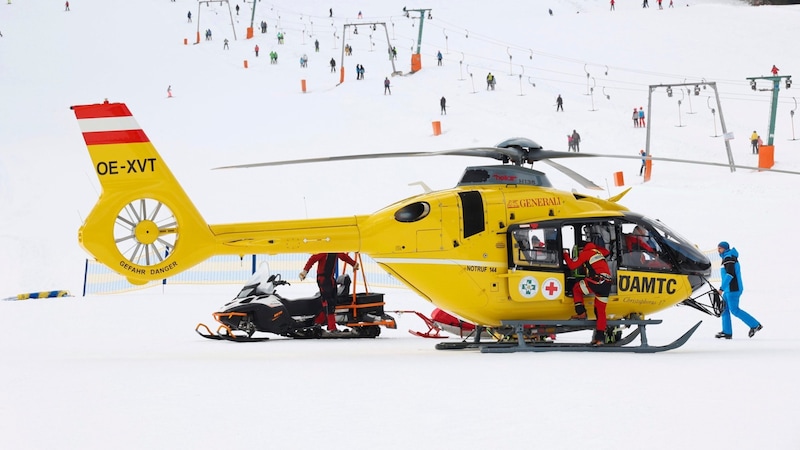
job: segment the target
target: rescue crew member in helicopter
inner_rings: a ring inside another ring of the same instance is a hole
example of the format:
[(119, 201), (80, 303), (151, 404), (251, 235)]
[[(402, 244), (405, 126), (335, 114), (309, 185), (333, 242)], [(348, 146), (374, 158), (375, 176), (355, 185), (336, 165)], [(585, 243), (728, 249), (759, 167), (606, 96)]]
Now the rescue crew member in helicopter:
[(625, 241), (628, 252), (639, 251), (644, 251), (655, 255), (657, 252), (648, 242), (648, 233), (645, 229), (638, 225), (633, 229), (633, 233), (625, 237)]
[(587, 319), (586, 309), (583, 302), (585, 295), (595, 294), (594, 309), (596, 317), (596, 328), (591, 343), (593, 345), (603, 345), (605, 341), (605, 334), (607, 325), (606, 312), (606, 307), (612, 283), (610, 271), (606, 258), (609, 254), (608, 250), (589, 241), (581, 249), (576, 260), (572, 260), (568, 252), (563, 253), (564, 260), (571, 271), (583, 266), (587, 269), (585, 278), (576, 283), (573, 287), (573, 299), (576, 314), (571, 319)]
[(357, 271), (360, 265), (346, 253), (319, 253), (311, 256), (307, 261), (303, 269), (298, 276), (301, 281), (305, 279), (311, 267), (317, 263), (317, 275), (316, 279), (322, 299), (324, 309), (326, 310), (328, 332), (337, 332), (335, 316), (335, 312), (337, 292), (336, 280), (334, 274), (337, 258), (352, 266)]

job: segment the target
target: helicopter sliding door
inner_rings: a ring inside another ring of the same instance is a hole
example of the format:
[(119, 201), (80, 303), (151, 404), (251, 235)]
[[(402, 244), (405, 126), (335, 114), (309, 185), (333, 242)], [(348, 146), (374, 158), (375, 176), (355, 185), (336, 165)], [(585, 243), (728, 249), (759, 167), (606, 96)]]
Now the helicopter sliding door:
[[(509, 226), (506, 234), (509, 263), (508, 282), (509, 299), (516, 303), (533, 303), (539, 316), (557, 318), (562, 313), (563, 303), (564, 272), (561, 267), (561, 249), (557, 224), (537, 223), (517, 224)], [(508, 314), (511, 318), (516, 311), (512, 308)]]
[[(616, 221), (607, 219), (597, 219), (590, 222), (585, 220), (577, 221), (559, 221), (555, 220), (511, 225), (508, 231), (509, 266), (510, 272), (509, 281), (512, 298), (516, 297), (513, 286), (520, 283), (518, 279), (533, 277), (536, 282), (528, 282), (534, 284), (547, 282), (550, 287), (547, 295), (541, 294), (541, 299), (552, 300), (557, 297), (569, 296), (573, 285), (586, 274), (580, 269), (572, 271), (568, 269), (563, 261), (562, 253), (566, 252), (575, 258), (585, 242), (592, 242), (608, 251), (607, 259), (612, 277), (616, 276), (617, 262), (619, 253)], [(523, 293), (521, 301), (535, 301), (539, 296), (530, 294), (523, 289), (516, 289)]]

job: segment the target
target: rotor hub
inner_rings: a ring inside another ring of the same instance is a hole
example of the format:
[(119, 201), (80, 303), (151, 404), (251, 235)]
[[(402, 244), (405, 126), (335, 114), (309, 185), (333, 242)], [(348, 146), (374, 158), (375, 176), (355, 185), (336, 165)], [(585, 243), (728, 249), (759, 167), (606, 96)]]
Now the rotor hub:
[(159, 230), (157, 225), (153, 221), (144, 219), (135, 226), (134, 234), (138, 242), (145, 245), (153, 244), (159, 236)]

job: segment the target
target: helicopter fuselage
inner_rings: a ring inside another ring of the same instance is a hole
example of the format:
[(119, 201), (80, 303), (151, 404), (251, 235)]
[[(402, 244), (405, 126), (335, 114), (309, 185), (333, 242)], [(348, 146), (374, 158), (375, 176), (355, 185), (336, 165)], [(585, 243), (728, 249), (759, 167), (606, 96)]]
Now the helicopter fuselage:
[[(564, 319), (574, 313), (571, 287), (582, 275), (569, 270), (563, 262), (562, 251), (574, 252), (575, 246), (593, 237), (581, 228), (603, 229), (616, 282), (607, 310), (610, 317), (645, 316), (685, 300), (700, 283), (698, 276), (707, 276), (711, 263), (689, 243), (669, 232), (659, 232), (654, 221), (630, 212), (618, 203), (531, 184), (498, 184), (493, 182), (473, 185), (461, 183), (457, 188), (423, 194), (398, 202), (370, 215), (341, 218), (306, 220), (212, 227), (213, 234), (248, 251), (269, 253), (355, 251), (369, 255), (383, 268), (421, 296), (441, 308), (481, 325), (496, 326), (503, 320)], [(661, 239), (663, 252), (658, 262), (625, 260), (624, 235), (635, 225), (650, 227), (654, 239)], [(521, 230), (538, 230), (546, 245), (534, 257), (526, 258), (515, 236)], [(233, 234), (250, 236), (244, 241), (230, 239)], [(497, 166), (527, 172), (537, 172), (524, 168)]]

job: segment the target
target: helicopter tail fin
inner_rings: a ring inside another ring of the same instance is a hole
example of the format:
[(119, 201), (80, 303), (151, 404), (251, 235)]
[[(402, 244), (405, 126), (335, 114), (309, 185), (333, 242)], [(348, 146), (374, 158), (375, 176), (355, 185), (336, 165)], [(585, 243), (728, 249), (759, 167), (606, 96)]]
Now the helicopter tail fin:
[(202, 217), (124, 103), (110, 103), (106, 101), (100, 104), (72, 106), (102, 188), (99, 200), (80, 228), (78, 238), (82, 247), (99, 261), (126, 277), (131, 283), (138, 284), (167, 277), (186, 269), (208, 258), (213, 246), (213, 235)]

